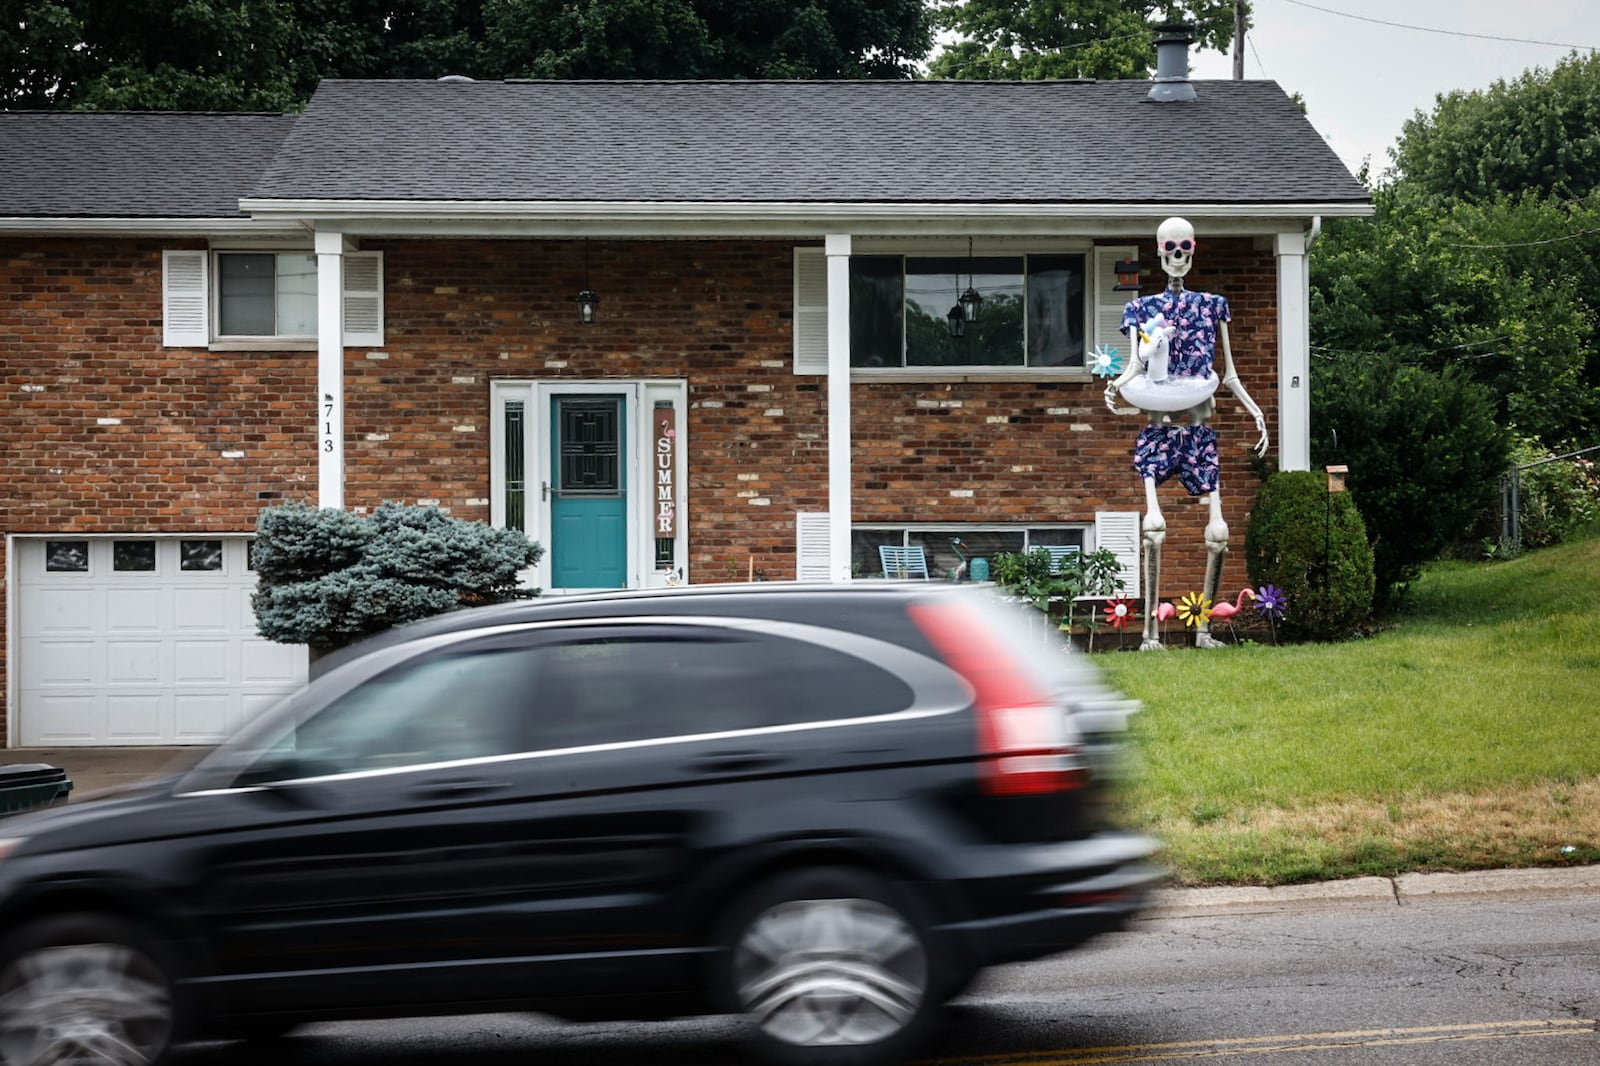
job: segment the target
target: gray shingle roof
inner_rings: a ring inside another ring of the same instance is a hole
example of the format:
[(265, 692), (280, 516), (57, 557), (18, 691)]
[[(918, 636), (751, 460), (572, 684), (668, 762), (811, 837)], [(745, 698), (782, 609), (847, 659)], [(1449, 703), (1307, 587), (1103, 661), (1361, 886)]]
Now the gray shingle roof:
[(0, 217), (76, 218), (240, 218), (239, 200), (259, 176), (295, 119), (288, 115), (130, 112), (0, 112)]
[(901, 203), (940, 202), (989, 203), (1366, 203), (1367, 193), (1279, 86), (1273, 82), (1198, 81), (1196, 102), (1161, 105), (1145, 99), (1150, 82), (524, 82), (324, 81), (250, 195), (275, 199)]

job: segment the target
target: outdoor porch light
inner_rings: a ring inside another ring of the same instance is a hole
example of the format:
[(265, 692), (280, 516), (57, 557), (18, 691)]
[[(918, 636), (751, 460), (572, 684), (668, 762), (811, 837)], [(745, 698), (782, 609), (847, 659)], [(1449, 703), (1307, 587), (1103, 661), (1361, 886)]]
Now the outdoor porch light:
[(972, 238), (969, 237), (969, 284), (966, 290), (960, 294), (958, 302), (966, 321), (975, 321), (980, 314), (984, 301), (982, 295), (976, 290), (974, 281), (973, 268)]
[(574, 299), (578, 308), (579, 320), (581, 324), (593, 324), (600, 298), (591, 288), (589, 282), (589, 254), (588, 239), (584, 238), (584, 286)]
[(591, 324), (595, 321), (596, 309), (601, 298), (591, 289), (586, 287), (574, 298), (578, 306), (579, 321), (583, 324)]

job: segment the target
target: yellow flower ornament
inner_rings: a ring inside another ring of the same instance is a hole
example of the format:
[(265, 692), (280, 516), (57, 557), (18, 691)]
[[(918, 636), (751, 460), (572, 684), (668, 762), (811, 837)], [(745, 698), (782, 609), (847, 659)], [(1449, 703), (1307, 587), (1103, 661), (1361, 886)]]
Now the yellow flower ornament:
[(1177, 609), (1178, 616), (1189, 628), (1196, 628), (1210, 620), (1214, 609), (1210, 600), (1198, 593), (1189, 593), (1182, 598)]

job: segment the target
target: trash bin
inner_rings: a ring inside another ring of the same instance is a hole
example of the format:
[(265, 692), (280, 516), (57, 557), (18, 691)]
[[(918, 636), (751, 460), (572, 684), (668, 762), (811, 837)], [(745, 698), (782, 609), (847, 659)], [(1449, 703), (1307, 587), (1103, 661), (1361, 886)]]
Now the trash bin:
[(58, 802), (64, 802), (71, 790), (73, 784), (68, 780), (65, 770), (45, 764), (16, 764), (12, 765), (0, 765), (0, 816), (52, 805)]

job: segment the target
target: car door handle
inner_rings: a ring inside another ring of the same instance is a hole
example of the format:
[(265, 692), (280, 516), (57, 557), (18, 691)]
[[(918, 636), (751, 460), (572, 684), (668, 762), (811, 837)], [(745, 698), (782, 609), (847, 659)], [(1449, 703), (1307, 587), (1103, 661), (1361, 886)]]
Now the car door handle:
[(765, 753), (752, 751), (724, 752), (705, 755), (691, 760), (689, 768), (694, 772), (704, 774), (713, 774), (747, 772), (764, 769), (780, 765), (785, 761), (777, 756)]
[(480, 796), (503, 790), (509, 787), (506, 782), (469, 779), (438, 782), (434, 784), (419, 787), (411, 791), (412, 798), (423, 800), (445, 800), (469, 798)]

